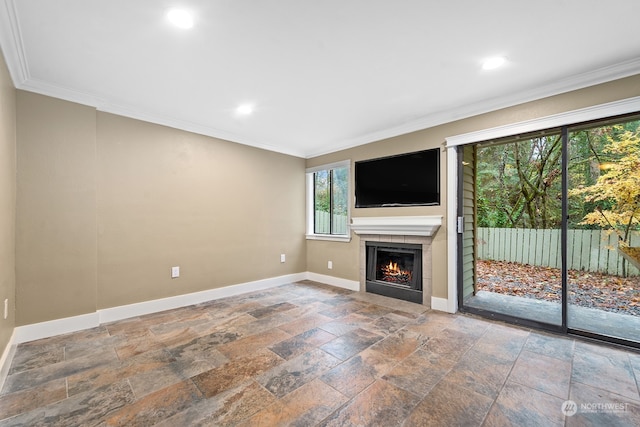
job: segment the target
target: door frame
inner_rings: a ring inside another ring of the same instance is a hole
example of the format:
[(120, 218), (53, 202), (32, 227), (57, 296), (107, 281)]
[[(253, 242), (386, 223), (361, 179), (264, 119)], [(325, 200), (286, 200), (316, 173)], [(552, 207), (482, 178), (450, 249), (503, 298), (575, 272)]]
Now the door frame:
[(640, 96), (625, 99), (534, 119), (452, 136), (445, 138), (447, 169), (447, 234), (448, 282), (447, 286), (448, 292), (447, 298), (446, 311), (453, 313), (458, 310), (457, 285), (457, 239), (456, 224), (457, 220), (458, 178), (457, 146), (525, 133), (600, 119), (606, 117), (627, 114), (640, 111)]
[[(633, 113), (640, 111), (640, 96), (627, 99), (521, 122), (454, 136), (446, 138), (447, 162), (447, 230), (448, 258), (448, 311), (452, 313), (463, 308), (459, 295), (461, 294), (462, 278), (460, 274), (461, 264), (461, 240), (457, 228), (458, 219), (461, 207), (461, 171), (459, 158), (462, 146), (499, 138), (553, 128), (562, 128), (563, 148), (562, 164), (563, 176), (563, 194), (567, 194), (568, 186), (567, 131), (572, 125), (617, 116)], [(595, 333), (571, 329), (567, 323), (568, 313), (567, 286), (563, 286), (562, 295), (562, 316), (561, 325), (553, 325), (482, 310), (465, 308), (464, 311), (475, 312), (480, 315), (523, 325), (593, 338), (606, 339), (611, 342), (627, 345), (640, 346), (636, 343), (612, 337), (604, 337)], [(562, 282), (567, 283), (566, 279), (567, 227), (567, 198), (563, 196), (562, 211), (563, 218), (562, 225)]]

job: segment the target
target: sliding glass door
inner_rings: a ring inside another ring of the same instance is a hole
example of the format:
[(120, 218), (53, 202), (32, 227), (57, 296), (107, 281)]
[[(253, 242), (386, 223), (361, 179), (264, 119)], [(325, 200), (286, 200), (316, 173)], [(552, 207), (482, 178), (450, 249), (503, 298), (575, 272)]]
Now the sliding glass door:
[(484, 315), (555, 330), (593, 336), (626, 343), (640, 343), (640, 165), (640, 121), (637, 115), (600, 122), (560, 128), (459, 147), (459, 305), (462, 309)]

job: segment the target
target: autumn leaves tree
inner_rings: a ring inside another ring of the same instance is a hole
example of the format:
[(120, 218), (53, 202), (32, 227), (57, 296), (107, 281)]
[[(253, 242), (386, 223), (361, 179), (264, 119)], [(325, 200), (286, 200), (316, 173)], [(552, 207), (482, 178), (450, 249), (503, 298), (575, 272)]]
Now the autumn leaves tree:
[(640, 224), (640, 138), (637, 132), (627, 131), (615, 138), (609, 136), (608, 143), (603, 150), (603, 155), (607, 157), (599, 164), (602, 171), (595, 184), (570, 191), (571, 196), (583, 196), (585, 201), (595, 203), (595, 209), (584, 216), (582, 223), (597, 225), (601, 227), (615, 230), (622, 241), (629, 243), (630, 232)]
[[(639, 228), (640, 222), (640, 138), (638, 132), (626, 131), (616, 137), (610, 137), (602, 152), (605, 159), (600, 161), (600, 167), (603, 171), (594, 184), (570, 191), (570, 195), (584, 197), (584, 202), (595, 205), (593, 210), (584, 216), (582, 224), (595, 225), (615, 231), (622, 243), (620, 250), (633, 257), (628, 259), (633, 262), (637, 249), (628, 247), (631, 237), (631, 231)], [(626, 264), (623, 260), (623, 276), (626, 276)]]

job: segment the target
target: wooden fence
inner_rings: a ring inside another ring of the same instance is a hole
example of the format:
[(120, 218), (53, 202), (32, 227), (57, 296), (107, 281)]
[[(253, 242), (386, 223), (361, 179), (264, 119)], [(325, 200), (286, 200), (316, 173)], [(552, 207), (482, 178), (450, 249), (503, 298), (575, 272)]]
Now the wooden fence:
[[(560, 229), (517, 229), (495, 228), (478, 228), (477, 241), (478, 259), (487, 260), (508, 261), (539, 266), (561, 268), (561, 260)], [(617, 234), (603, 230), (568, 230), (568, 268), (572, 270), (578, 270), (607, 273), (613, 275), (622, 275), (623, 259), (617, 249)], [(634, 232), (631, 238), (631, 246), (640, 246), (640, 233)], [(636, 276), (640, 275), (640, 271), (626, 262), (627, 274)]]
[[(315, 210), (315, 228), (316, 232), (325, 231), (328, 235), (330, 228), (330, 213), (325, 211), (321, 211)], [(333, 234), (346, 234), (347, 223), (347, 219), (346, 215), (333, 215), (333, 220), (334, 230)]]

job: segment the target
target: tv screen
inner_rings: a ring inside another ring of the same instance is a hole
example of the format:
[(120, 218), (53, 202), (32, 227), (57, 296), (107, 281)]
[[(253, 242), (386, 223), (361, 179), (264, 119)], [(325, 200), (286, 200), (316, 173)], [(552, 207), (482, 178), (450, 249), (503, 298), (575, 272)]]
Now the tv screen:
[(440, 205), (440, 169), (439, 148), (386, 157), (355, 162), (355, 208), (378, 207), (411, 206)]

